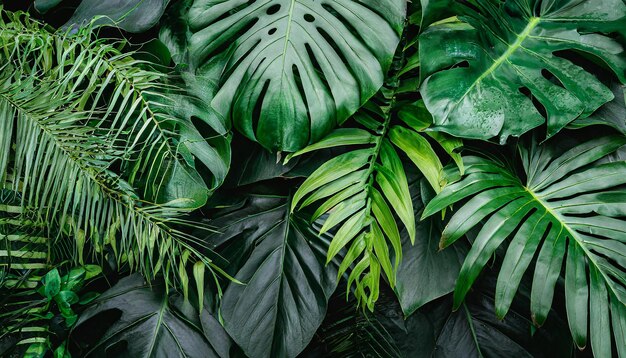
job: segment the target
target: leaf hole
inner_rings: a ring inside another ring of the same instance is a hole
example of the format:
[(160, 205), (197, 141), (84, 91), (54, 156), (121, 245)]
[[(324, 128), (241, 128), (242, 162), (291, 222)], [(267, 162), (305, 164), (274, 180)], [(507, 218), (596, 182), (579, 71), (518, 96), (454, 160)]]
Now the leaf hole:
[(194, 127), (200, 132), (202, 136), (206, 138), (211, 137), (218, 135), (218, 133), (206, 122), (202, 119), (196, 116), (191, 116), (191, 121)]
[(272, 15), (276, 13), (280, 10), (281, 6), (280, 4), (276, 4), (269, 7), (266, 12), (267, 15)]
[(315, 21), (315, 17), (312, 15), (307, 13), (307, 14), (304, 15), (304, 20), (311, 23)]
[(333, 49), (337, 55), (341, 60), (345, 66), (345, 68), (349, 70), (354, 78), (358, 78), (353, 72), (349, 62), (341, 49), (328, 33), (323, 29), (319, 27), (317, 27), (317, 29), (320, 34), (325, 40)]
[[(358, 41), (365, 44), (366, 42), (356, 30), (345, 17), (344, 17), (331, 6), (327, 4), (323, 4), (322, 7), (340, 21), (343, 26), (345, 26), (348, 31), (354, 36), (358, 39)], [(319, 27), (318, 30), (319, 32)]]
[(519, 87), (518, 90), (520, 93), (529, 99), (532, 100), (533, 97), (531, 92), (529, 88), (525, 87)]
[(275, 28), (273, 28), (268, 31), (268, 35), (274, 35), (272, 34), (276, 33), (277, 29)]
[(573, 50), (560, 50), (554, 52), (553, 55), (566, 60), (580, 67), (600, 80), (607, 82), (611, 79), (615, 78), (613, 72), (601, 58), (583, 51)]
[(256, 133), (262, 110), (264, 99), (268, 90), (270, 84), (270, 80), (268, 79), (267, 79), (259, 95), (256, 103), (255, 104), (252, 114), (252, 127), (255, 133)]
[[(201, 60), (202, 61), (229, 52), (227, 51), (234, 43), (229, 39), (234, 38), (242, 38), (244, 34), (250, 30), (258, 21), (258, 18), (252, 19), (239, 29), (236, 33), (231, 36), (226, 37), (222, 36), (218, 37), (217, 41), (221, 42), (218, 46), (211, 51), (205, 54)], [(248, 51), (247, 55), (251, 51)], [(253, 48), (257, 45), (253, 46)]]
[(190, 23), (191, 28), (194, 32), (206, 27), (210, 26), (223, 20), (233, 15), (255, 3), (256, 0), (248, 0), (248, 2), (240, 5), (236, 7), (229, 11), (225, 12), (216, 18), (211, 21), (207, 22)]
[(292, 65), (292, 70), (298, 91), (304, 103), (305, 109), (306, 107), (306, 112), (309, 123), (309, 128), (311, 127), (312, 119), (311, 121), (311, 116), (308, 103), (307, 100), (306, 95), (302, 82), (301, 76), (298, 69), (296, 65), (294, 65), (296, 64)]
[(542, 76), (547, 80), (554, 84), (559, 86), (563, 88), (565, 88), (561, 81), (552, 73), (546, 69), (542, 69), (541, 72)]
[[(226, 81), (231, 75), (239, 66), (241, 62), (242, 62), (249, 57), (250, 53), (256, 48), (261, 41), (262, 40), (258, 40), (254, 45), (252, 45), (248, 51), (237, 59), (237, 61), (233, 64), (228, 66), (227, 70), (221, 77), (222, 81)], [(263, 61), (264, 59), (260, 60)]]
[(326, 78), (323, 71), (312, 50), (312, 49), (308, 43), (305, 46), (306, 51), (312, 64), (316, 74), (318, 77), (322, 82), (325, 87), (325, 91), (331, 92), (330, 91), (330, 86), (326, 79)]

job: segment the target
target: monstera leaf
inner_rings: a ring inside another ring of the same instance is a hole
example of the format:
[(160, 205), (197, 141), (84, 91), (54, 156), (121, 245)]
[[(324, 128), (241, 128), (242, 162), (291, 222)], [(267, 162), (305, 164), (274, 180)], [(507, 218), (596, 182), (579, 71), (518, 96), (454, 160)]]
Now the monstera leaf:
[(465, 158), (467, 166), (467, 176), (457, 183), (447, 186), (425, 209), (424, 216), (432, 215), (452, 204), (471, 197), (452, 217), (443, 232), (440, 247), (446, 247), (461, 237), (470, 229), (486, 219), (461, 268), (454, 295), (455, 306), (459, 307), (470, 288), (494, 252), (507, 238), (511, 238), (498, 278), (495, 299), (496, 314), (503, 318), (509, 309), (524, 273), (536, 256), (531, 296), (531, 308), (533, 321), (539, 325), (544, 323), (552, 303), (555, 284), (562, 270), (562, 264), (565, 259), (565, 288), (567, 313), (571, 332), (577, 345), (582, 348), (587, 344), (588, 321), (593, 353), (599, 357), (611, 356), (611, 321), (620, 357), (626, 356), (626, 219), (626, 199), (623, 186), (626, 182), (626, 161), (599, 160), (626, 144), (626, 137), (617, 136), (596, 139), (580, 144), (560, 155), (557, 154), (558, 143), (540, 146), (534, 142), (520, 149), (526, 179), (523, 183), (517, 174), (502, 163), (478, 157)]
[[(422, 74), (426, 79), (420, 89), (427, 107), (433, 115), (436, 129), (461, 137), (487, 139), (499, 135), (502, 142), (510, 135), (518, 136), (547, 122), (547, 135), (552, 136), (577, 117), (585, 117), (613, 98), (613, 93), (593, 75), (561, 55), (562, 51), (574, 50), (589, 55), (610, 68), (622, 83), (626, 82), (626, 58), (622, 45), (613, 38), (599, 33), (621, 30), (626, 26), (626, 6), (622, 0), (606, 0), (532, 1), (508, 0), (503, 3), (489, 0), (476, 0), (473, 7), (465, 11), (464, 22), (445, 23), (429, 27), (420, 38)], [(535, 107), (532, 100), (537, 100), (543, 108), (541, 112)], [(546, 120), (541, 114), (544, 109)]]
[[(88, 345), (81, 356), (114, 357), (227, 357), (230, 340), (219, 324), (214, 324), (215, 320), (205, 309), (196, 323), (197, 317), (188, 317), (181, 301), (167, 295), (161, 286), (154, 285), (150, 286), (140, 275), (136, 274), (122, 279), (113, 287), (104, 293), (87, 309), (80, 316), (76, 325), (78, 333), (89, 332), (86, 342), (96, 339), (96, 341)], [(93, 337), (101, 330), (105, 331), (101, 337)], [(113, 322), (108, 326), (103, 326), (103, 322)]]
[(307, 220), (295, 215), (289, 215), (289, 196), (253, 194), (246, 198), (243, 207), (210, 222), (219, 231), (207, 239), (228, 260), (236, 278), (246, 285), (230, 284), (224, 293), (220, 312), (227, 331), (249, 357), (295, 357), (306, 347), (324, 318), (328, 299), (335, 289), (337, 268), (334, 263), (325, 267), (325, 256), (330, 241), (329, 234), (319, 236)]
[(405, 0), (339, 0), (317, 1), (287, 0), (265, 0), (252, 2), (239, 0), (196, 0), (188, 10), (189, 40), (189, 65), (196, 69), (223, 56), (226, 60), (219, 72), (219, 89), (212, 101), (213, 107), (224, 116), (232, 118), (236, 127), (247, 136), (271, 150), (295, 151), (320, 138), (351, 115), (382, 86), (385, 73), (391, 62), (403, 27), (406, 5)]

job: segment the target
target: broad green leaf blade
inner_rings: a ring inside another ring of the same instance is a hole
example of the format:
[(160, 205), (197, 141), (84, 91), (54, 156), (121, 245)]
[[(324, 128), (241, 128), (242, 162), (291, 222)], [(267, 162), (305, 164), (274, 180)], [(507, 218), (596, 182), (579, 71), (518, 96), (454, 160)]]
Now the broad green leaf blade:
[(411, 244), (406, 231), (402, 231), (403, 259), (399, 267), (398, 272), (396, 291), (403, 313), (407, 317), (415, 313), (420, 307), (453, 291), (455, 283), (458, 277), (465, 249), (462, 245), (456, 245), (448, 250), (438, 250), (438, 239), (441, 229), (435, 222), (436, 218), (431, 218), (418, 224), (415, 245)]
[(317, 220), (320, 216), (324, 214), (336, 206), (352, 197), (359, 193), (363, 191), (363, 187), (355, 184), (351, 186), (336, 194), (320, 205), (311, 218), (311, 222)]
[(35, 8), (39, 13), (44, 14), (61, 3), (62, 0), (35, 0), (34, 3)]
[(495, 296), (496, 310), (496, 314), (501, 320), (505, 317), (513, 302), (519, 286), (525, 272), (532, 260), (540, 242), (544, 234), (551, 222), (547, 213), (541, 213), (537, 211), (523, 223), (516, 233), (508, 248), (498, 276)]
[(366, 247), (366, 243), (364, 237), (365, 234), (361, 234), (355, 239), (354, 239), (352, 244), (346, 254), (338, 270), (338, 280), (342, 277), (347, 270), (362, 254)]
[[(528, 203), (524, 203), (523, 199), (519, 199), (511, 202), (495, 213), (485, 224), (479, 233), (470, 250), (461, 268), (454, 294), (454, 305), (455, 309), (460, 307), (465, 296), (493, 253), (498, 247), (516, 228), (532, 208)], [(441, 242), (439, 247), (443, 247)]]
[(285, 162), (289, 161), (291, 158), (305, 154), (314, 151), (327, 148), (352, 145), (362, 145), (374, 143), (376, 137), (366, 130), (354, 128), (340, 128), (335, 130), (318, 142), (307, 147), (301, 150), (291, 154), (286, 157)]
[[(78, 334), (85, 334), (79, 330), (92, 324), (103, 324), (98, 318), (104, 315), (115, 316), (117, 311), (122, 315), (105, 328), (105, 335), (88, 349), (86, 356), (106, 356), (112, 354), (144, 358), (160, 356), (213, 357), (224, 357), (217, 352), (222, 352), (221, 347), (213, 347), (214, 341), (206, 338), (201, 329), (193, 324), (191, 319), (182, 313), (182, 300), (177, 301), (170, 298), (165, 293), (162, 286), (154, 285), (150, 286), (139, 274), (121, 279), (117, 284), (97, 298), (92, 305), (81, 314), (76, 326)], [(214, 332), (219, 338), (224, 336), (218, 332)], [(223, 341), (219, 344), (230, 344)], [(115, 346), (115, 352), (110, 351)]]
[[(479, 164), (471, 164), (467, 168), (466, 173), (467, 175), (463, 181), (447, 185), (445, 190), (440, 193), (432, 200), (428, 204), (424, 210), (422, 218), (428, 217), (443, 210), (454, 203), (487, 189), (496, 187), (513, 186), (520, 185), (519, 180), (509, 177), (501, 168), (483, 161)], [(464, 161), (475, 161), (475, 157), (465, 157)]]
[(369, 1), (332, 0), (324, 4), (299, 0), (267, 0), (245, 3), (238, 0), (195, 0), (189, 10), (188, 17), (191, 34), (189, 50), (192, 68), (199, 69), (215, 56), (225, 55), (229, 60), (221, 71), (220, 87), (211, 105), (225, 117), (232, 118), (235, 125), (242, 133), (271, 150), (296, 151), (319, 140), (338, 124), (345, 120), (382, 87), (384, 76), (391, 62), (402, 31), (407, 4), (400, 0), (386, 0), (374, 3)]
[[(387, 278), (391, 288), (395, 288), (396, 282), (396, 267), (393, 267), (390, 258), (390, 251), (385, 237), (381, 229), (377, 223), (374, 221), (370, 224), (371, 230), (369, 233), (375, 255), (378, 260), (381, 267)], [(369, 298), (373, 308), (374, 299)]]
[(338, 193), (353, 185), (363, 186), (368, 177), (368, 171), (364, 169), (346, 175), (343, 177), (327, 184), (318, 189), (304, 200), (299, 208), (303, 208), (318, 200), (325, 198)]
[(342, 225), (334, 236), (328, 249), (326, 264), (330, 263), (335, 256), (368, 224), (368, 218), (365, 211), (363, 210), (356, 213), (351, 217)]
[[(479, 211), (494, 212), (484, 225), (466, 259), (457, 284), (454, 306), (459, 306), (473, 279), (486, 263), (492, 252), (508, 238), (512, 238), (502, 264), (496, 290), (496, 314), (503, 318), (514, 302), (514, 297), (522, 278), (533, 259), (536, 258), (531, 293), (531, 311), (533, 322), (537, 325), (544, 324), (552, 307), (555, 287), (561, 273), (565, 272), (565, 304), (571, 331), (577, 345), (582, 348), (590, 341), (594, 354), (611, 355), (611, 326), (615, 326), (613, 336), (622, 328), (620, 310), (626, 310), (626, 220), (626, 196), (622, 195), (626, 167), (623, 159), (610, 156), (623, 145), (620, 137), (605, 137), (578, 144), (574, 149), (562, 151), (560, 142), (553, 140), (540, 146), (535, 139), (519, 150), (528, 183), (524, 184), (514, 177), (517, 173), (500, 162), (484, 159), (471, 158), (465, 175), (460, 181), (446, 187), (428, 205), (440, 210), (471, 197), (452, 217), (449, 224), (463, 228), (463, 233), (480, 223), (473, 218)], [(487, 197), (493, 201), (508, 188), (518, 188), (521, 197), (499, 208), (489, 208)], [(498, 217), (500, 222), (511, 221), (510, 225), (504, 225), (500, 235), (490, 231)], [(475, 190), (478, 176), (493, 182)], [(587, 335), (587, 322), (591, 323), (591, 335)], [(427, 207), (428, 215), (437, 212)], [(500, 184), (494, 184), (499, 176)], [(615, 309), (617, 314), (608, 314)]]
[(468, 295), (466, 302), (458, 311), (451, 311), (451, 297), (446, 297), (436, 301), (405, 319), (399, 319), (400, 323), (393, 322), (394, 325), (401, 325), (394, 337), (402, 350), (402, 356), (419, 357), (499, 357), (569, 357), (573, 355), (573, 346), (564, 317), (556, 310), (550, 311), (550, 318), (542, 329), (532, 330), (532, 323), (527, 317), (529, 283), (525, 279), (522, 283), (522, 287), (508, 317), (502, 321), (494, 315), (494, 299), (493, 295), (497, 272), (488, 268)]
[(294, 196), (291, 209), (293, 211), (301, 200), (308, 194), (324, 185), (351, 173), (365, 166), (372, 154), (371, 149), (361, 149), (340, 155), (328, 161), (318, 168), (300, 187)]
[(412, 162), (417, 166), (427, 179), (436, 192), (440, 192), (443, 185), (443, 181), (442, 177), (443, 167), (438, 157), (429, 142), (418, 133), (399, 126), (394, 126), (390, 131), (389, 136), (391, 141), (409, 156)]
[(361, 192), (361, 193), (349, 199), (342, 202), (335, 207), (333, 209), (329, 216), (325, 220), (323, 225), (320, 230), (320, 235), (326, 232), (342, 222), (347, 219), (358, 213), (362, 212), (364, 210), (360, 210), (366, 206), (367, 195), (365, 192)]
[[(541, 2), (541, 12), (532, 3), (513, 0), (498, 3), (480, 0), (472, 8), (468, 7), (462, 12), (464, 23), (446, 23), (429, 27), (420, 38), (421, 66), (424, 76), (428, 76), (422, 85), (421, 92), (427, 107), (434, 116), (434, 129), (465, 138), (487, 139), (498, 136), (503, 143), (508, 136), (518, 136), (547, 122), (547, 137), (552, 136), (579, 116), (587, 117), (601, 106), (614, 98), (611, 90), (590, 73), (568, 60), (555, 55), (557, 51), (572, 50), (583, 52), (607, 64), (622, 82), (626, 82), (624, 71), (626, 64), (623, 47), (616, 39), (600, 34), (623, 27), (623, 20), (626, 16), (626, 5), (620, 0), (568, 2)], [(535, 107), (530, 98), (523, 94), (520, 88), (527, 90), (545, 108), (546, 118)], [(468, 67), (453, 66), (466, 62)]]
[(405, 226), (412, 242), (415, 240), (415, 217), (410, 193), (408, 183), (402, 163), (394, 148), (385, 138), (381, 146), (379, 154), (382, 166), (377, 167), (376, 180), (385, 196), (398, 216)]
[(109, 0), (105, 1), (93, 0), (82, 0), (72, 17), (65, 26), (69, 26), (74, 25), (83, 26), (95, 19), (95, 25), (112, 25), (133, 33), (141, 33), (151, 28), (157, 24), (164, 12), (169, 0)]
[(566, 249), (566, 234), (561, 227), (552, 227), (545, 240), (538, 256), (535, 268), (531, 296), (531, 312), (533, 321), (539, 326), (543, 325), (552, 306), (555, 286), (559, 277)]
[(601, 357), (611, 357), (611, 339), (609, 313), (609, 309), (608, 294), (604, 280), (601, 276), (601, 272), (591, 265), (589, 274), (590, 278), (590, 312), (589, 316), (590, 320), (590, 332), (592, 349), (594, 356)]
[(398, 227), (392, 212), (382, 195), (377, 189), (372, 188), (370, 193), (372, 198), (372, 212), (381, 229), (389, 239), (395, 252), (395, 260), (394, 269), (397, 269), (402, 259), (403, 253), (400, 234), (398, 228)]
[(442, 233), (441, 240), (441, 248), (445, 248), (466, 234), (469, 230), (495, 211), (497, 211), (512, 202), (523, 197), (525, 192), (516, 187), (502, 187), (487, 191), (478, 194), (468, 201), (448, 223)]
[(612, 326), (615, 340), (619, 357), (626, 357), (626, 309), (618, 300), (615, 296), (611, 296), (610, 300), (611, 304), (611, 308)]
[(220, 231), (208, 237), (207, 241), (218, 246), (219, 253), (230, 262), (229, 270), (244, 285), (231, 283), (224, 292), (220, 313), (227, 331), (249, 357), (272, 357), (276, 356), (295, 357), (306, 347), (324, 318), (328, 299), (335, 289), (338, 263), (325, 266), (326, 253), (329, 248), (331, 237), (327, 235), (318, 236), (316, 228), (311, 226), (308, 221), (296, 215), (290, 215), (288, 197), (254, 194), (246, 197), (247, 205), (215, 219), (210, 223)]
[(565, 175), (579, 168), (589, 164), (615, 151), (626, 143), (626, 137), (621, 136), (602, 137), (595, 141), (590, 141), (576, 146), (557, 158), (536, 177), (529, 183), (534, 190), (539, 191), (547, 186), (552, 184)]
[(573, 339), (579, 349), (585, 348), (587, 341), (588, 313), (587, 305), (589, 301), (589, 288), (585, 264), (584, 254), (582, 248), (576, 244), (570, 243), (568, 250), (565, 279), (566, 301), (569, 327), (572, 333)]
[(450, 156), (456, 164), (459, 170), (461, 175), (463, 175), (465, 171), (464, 165), (461, 154), (458, 152), (462, 149), (463, 145), (462, 140), (451, 136), (441, 132), (430, 132), (425, 132), (438, 143)]

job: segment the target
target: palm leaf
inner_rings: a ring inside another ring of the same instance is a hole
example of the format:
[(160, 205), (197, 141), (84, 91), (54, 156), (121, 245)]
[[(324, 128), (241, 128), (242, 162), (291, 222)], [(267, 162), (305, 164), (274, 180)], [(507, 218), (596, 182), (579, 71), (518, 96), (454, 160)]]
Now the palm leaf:
[(44, 316), (46, 312), (45, 308), (46, 302), (35, 290), (40, 286), (41, 273), (46, 271), (49, 267), (49, 253), (51, 249), (51, 240), (42, 235), (44, 226), (42, 222), (28, 217), (26, 210), (18, 205), (19, 201), (14, 192), (3, 190), (0, 195), (0, 355), (6, 354), (11, 350), (25, 351), (31, 346), (36, 347), (45, 346), (49, 334)]
[[(0, 177), (5, 179), (3, 186), (20, 193), (23, 207), (35, 207), (52, 227), (70, 226), (74, 237), (88, 237), (95, 246), (112, 245), (119, 263), (127, 262), (131, 268), (152, 276), (161, 271), (168, 272), (190, 257), (214, 268), (207, 258), (199, 253), (197, 240), (181, 230), (181, 226), (191, 225), (182, 216), (205, 203), (210, 191), (193, 166), (194, 155), (215, 174), (211, 188), (217, 187), (225, 175), (227, 163), (217, 150), (209, 146), (190, 121), (190, 117), (200, 111), (192, 98), (188, 98), (166, 83), (164, 74), (150, 69), (117, 49), (118, 44), (94, 39), (90, 28), (71, 36), (67, 33), (50, 33), (24, 15), (4, 12), (11, 21), (0, 23), (0, 118), (5, 130), (0, 135), (0, 148), (13, 147), (11, 155), (0, 157)], [(208, 123), (220, 134), (225, 130), (220, 123), (206, 116)], [(187, 282), (183, 270), (179, 270), (181, 282)], [(76, 251), (82, 252), (81, 244), (77, 242)]]
[(511, 239), (499, 274), (495, 299), (497, 316), (504, 317), (509, 309), (523, 275), (536, 257), (531, 297), (532, 320), (539, 325), (543, 324), (552, 304), (555, 284), (560, 275), (564, 259), (566, 304), (570, 328), (577, 346), (586, 347), (589, 327), (591, 345), (595, 356), (611, 356), (611, 322), (620, 357), (624, 357), (626, 344), (623, 328), (626, 316), (626, 200), (622, 185), (626, 184), (626, 161), (598, 161), (626, 144), (626, 137), (612, 136), (587, 141), (558, 156), (558, 141), (547, 145), (539, 145), (533, 141), (530, 146), (520, 147), (520, 155), (524, 168), (525, 182), (509, 167), (499, 162), (479, 157), (466, 157), (467, 174), (462, 180), (446, 187), (425, 209), (424, 218), (466, 198), (470, 198), (452, 217), (443, 232), (440, 247), (447, 247), (485, 219), (482, 227), (461, 269), (454, 295), (455, 307), (459, 307), (470, 288), (493, 253), (507, 238)]
[[(348, 292), (355, 282), (355, 295), (371, 310), (377, 298), (380, 278), (383, 274), (391, 286), (395, 287), (397, 270), (402, 258), (402, 246), (397, 216), (404, 226), (411, 243), (415, 241), (416, 229), (413, 206), (403, 163), (395, 147), (403, 151), (418, 168), (437, 193), (445, 183), (442, 163), (429, 141), (422, 132), (429, 127), (431, 118), (421, 101), (398, 99), (406, 88), (415, 83), (417, 64), (411, 53), (415, 54), (414, 48), (410, 46), (406, 49), (402, 48), (393, 64), (386, 86), (354, 116), (354, 121), (363, 128), (339, 128), (318, 142), (290, 155), (287, 159), (321, 149), (342, 146), (359, 146), (356, 150), (348, 151), (333, 158), (322, 165), (305, 180), (294, 196), (292, 210), (303, 208), (320, 202), (311, 220), (316, 220), (324, 214), (329, 213), (319, 233), (324, 233), (338, 226), (327, 255), (328, 262), (344, 247), (349, 247), (338, 274), (342, 275), (353, 265), (348, 281)], [(459, 168), (463, 171), (459, 153), (454, 152), (461, 146), (461, 141), (445, 135), (432, 132), (430, 136), (457, 161)], [(399, 119), (404, 125), (394, 123)]]

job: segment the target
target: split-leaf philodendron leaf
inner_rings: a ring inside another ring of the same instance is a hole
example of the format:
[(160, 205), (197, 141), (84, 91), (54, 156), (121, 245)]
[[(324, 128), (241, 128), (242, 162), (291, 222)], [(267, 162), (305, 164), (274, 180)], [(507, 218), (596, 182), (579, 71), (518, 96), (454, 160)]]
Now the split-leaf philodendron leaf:
[(239, 0), (196, 0), (189, 9), (188, 20), (191, 36), (189, 40), (190, 65), (197, 69), (220, 54), (226, 57), (219, 79), (219, 89), (212, 101), (213, 107), (224, 116), (232, 119), (235, 125), (242, 133), (271, 150), (294, 151), (320, 139), (338, 124), (346, 120), (382, 86), (385, 73), (391, 62), (403, 28), (406, 4), (405, 0), (336, 0), (314, 1), (292, 0), (265, 0), (252, 2)]
[[(626, 28), (626, 4), (621, 0), (600, 0), (538, 1), (507, 0), (504, 4), (488, 0), (475, 0), (475, 9), (468, 9), (461, 19), (467, 22), (447, 22), (429, 27), (420, 38), (422, 77), (427, 77), (421, 87), (421, 93), (427, 107), (433, 116), (435, 129), (466, 138), (487, 139), (497, 136), (504, 142), (508, 136), (518, 136), (547, 122), (547, 136), (552, 136), (576, 118), (589, 116), (599, 107), (613, 98), (613, 93), (598, 78), (567, 58), (567, 51), (576, 51), (590, 56), (612, 70), (622, 83), (626, 82), (626, 55), (620, 42), (605, 33)], [(543, 108), (537, 109), (532, 100), (537, 101)]]

